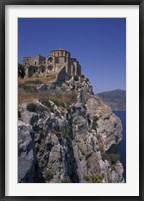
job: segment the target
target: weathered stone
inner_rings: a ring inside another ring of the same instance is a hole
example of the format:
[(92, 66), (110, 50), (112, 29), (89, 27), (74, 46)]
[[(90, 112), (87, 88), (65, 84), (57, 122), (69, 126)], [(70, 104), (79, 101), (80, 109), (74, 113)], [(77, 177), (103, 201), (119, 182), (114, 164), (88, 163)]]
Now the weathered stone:
[[(40, 55), (37, 55), (33, 57), (23, 57), (21, 66), (25, 68), (24, 76), (26, 73), (26, 76), (30, 77), (33, 76), (39, 76), (57, 75), (61, 69), (65, 68), (65, 71), (67, 75), (75, 76), (76, 75), (80, 75), (81, 71), (81, 67), (77, 59), (73, 58), (70, 57), (70, 53), (67, 51), (63, 49), (56, 49), (58, 50), (51, 51), (48, 57), (44, 57)], [(65, 75), (65, 74), (62, 73), (60, 77), (57, 79), (61, 80), (60, 79), (62, 80)]]
[(34, 157), (35, 151), (34, 144), (33, 140), (31, 136), (33, 132), (32, 128), (31, 126), (24, 123), (20, 121), (18, 121), (18, 168), (18, 181), (21, 182), (34, 182), (35, 166), (35, 155)]

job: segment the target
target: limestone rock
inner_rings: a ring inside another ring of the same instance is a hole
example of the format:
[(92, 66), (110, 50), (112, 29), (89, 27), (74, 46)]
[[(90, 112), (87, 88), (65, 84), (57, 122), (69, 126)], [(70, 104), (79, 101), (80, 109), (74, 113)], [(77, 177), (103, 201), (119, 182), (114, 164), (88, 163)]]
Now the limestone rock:
[[(77, 94), (76, 101), (71, 104), (67, 107), (60, 105), (53, 101), (49, 100), (50, 107), (52, 110), (49, 109), (38, 100), (34, 100), (35, 108), (34, 112), (27, 111), (27, 103), (19, 105), (19, 111), (21, 115), (21, 121), (19, 121), (19, 182), (36, 182), (59, 183), (67, 182), (78, 183), (100, 183), (120, 183), (124, 182), (123, 175), (123, 167), (119, 160), (114, 165), (110, 160), (108, 152), (112, 145), (118, 145), (122, 138), (122, 127), (120, 119), (116, 115), (112, 113), (111, 109), (98, 97), (93, 95), (92, 87), (88, 79), (81, 76), (67, 80), (66, 76), (61, 82), (59, 78), (54, 82), (41, 86), (40, 90), (48, 90), (55, 86), (55, 93), (61, 90), (65, 90), (68, 95), (70, 91)], [(40, 107), (43, 111), (41, 115)]]
[(21, 182), (28, 182), (30, 183), (34, 181), (34, 176), (35, 164), (35, 153), (33, 138), (32, 140), (33, 131), (31, 126), (20, 121), (18, 121), (18, 168), (18, 181)]

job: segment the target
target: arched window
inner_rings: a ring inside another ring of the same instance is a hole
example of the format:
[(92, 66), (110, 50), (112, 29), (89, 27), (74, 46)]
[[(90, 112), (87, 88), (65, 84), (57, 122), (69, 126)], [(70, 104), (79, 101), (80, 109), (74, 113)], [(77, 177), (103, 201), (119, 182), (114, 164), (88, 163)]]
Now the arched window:
[(74, 65), (73, 68), (73, 77), (75, 74), (75, 70), (76, 70)]
[(51, 58), (50, 56), (48, 59), (49, 62), (52, 62), (53, 60), (52, 56)]

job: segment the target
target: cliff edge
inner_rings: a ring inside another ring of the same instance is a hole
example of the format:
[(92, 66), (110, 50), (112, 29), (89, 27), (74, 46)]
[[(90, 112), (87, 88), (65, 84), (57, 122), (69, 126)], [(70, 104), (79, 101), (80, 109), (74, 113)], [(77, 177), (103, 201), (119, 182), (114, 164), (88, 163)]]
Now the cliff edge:
[[(122, 138), (122, 125), (120, 120), (112, 111), (98, 96), (94, 95), (90, 81), (84, 76), (74, 76), (70, 78), (65, 75), (65, 72), (61, 72), (60, 76), (48, 83), (37, 85), (37, 97), (32, 101), (19, 104), (18, 109), (19, 118), (18, 123), (18, 140), (19, 138), (18, 147), (19, 153), (18, 157), (19, 167), (19, 182), (39, 183), (43, 182), (58, 183), (120, 183), (125, 182), (123, 176), (123, 167), (119, 159), (118, 153), (110, 153), (108, 152), (112, 145), (118, 145)], [(65, 79), (60, 79), (61, 77), (65, 77)]]

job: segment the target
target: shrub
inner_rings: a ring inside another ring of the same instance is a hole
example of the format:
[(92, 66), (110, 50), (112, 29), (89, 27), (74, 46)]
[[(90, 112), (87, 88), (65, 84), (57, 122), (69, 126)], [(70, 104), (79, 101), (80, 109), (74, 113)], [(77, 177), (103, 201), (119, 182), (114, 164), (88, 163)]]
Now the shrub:
[(112, 164), (116, 164), (116, 163), (119, 159), (119, 154), (117, 153), (111, 153), (113, 154), (109, 154), (109, 157)]
[(93, 173), (92, 175), (88, 175), (86, 174), (85, 173), (84, 178), (87, 183), (102, 183), (103, 181), (103, 175), (100, 173), (98, 172)]
[(28, 92), (33, 93), (37, 92), (37, 90), (35, 86), (31, 86), (21, 83), (18, 85), (18, 87), (23, 89)]
[(34, 103), (29, 103), (27, 106), (27, 110), (31, 112), (35, 112), (36, 111), (36, 107)]
[(58, 138), (59, 140), (61, 137), (61, 130), (59, 125), (57, 124), (55, 124), (53, 128), (54, 128), (55, 134)]
[(37, 79), (35, 80), (29, 80), (24, 83), (26, 84), (42, 84), (43, 82)]
[(64, 138), (68, 138), (69, 137), (69, 133), (67, 129), (65, 132), (64, 130), (63, 136)]
[(65, 179), (64, 177), (61, 181), (61, 183), (71, 183), (71, 181), (67, 176)]
[(57, 124), (55, 124), (53, 128), (54, 128), (55, 131), (60, 131), (60, 126)]
[(45, 174), (44, 174), (47, 180), (50, 181), (52, 179), (53, 179), (54, 174), (53, 173), (51, 169), (46, 169)]
[(94, 116), (96, 117), (93, 117), (92, 128), (92, 129), (96, 130), (97, 125), (98, 117)]

